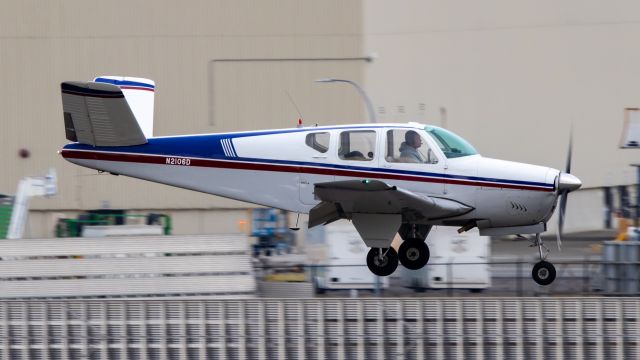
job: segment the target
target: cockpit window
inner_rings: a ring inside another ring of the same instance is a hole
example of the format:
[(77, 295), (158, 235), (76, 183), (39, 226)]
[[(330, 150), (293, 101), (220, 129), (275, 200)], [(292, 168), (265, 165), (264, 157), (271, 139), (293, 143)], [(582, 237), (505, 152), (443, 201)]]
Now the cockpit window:
[(386, 138), (387, 150), (385, 160), (391, 163), (421, 163), (434, 164), (438, 163), (438, 159), (433, 152), (424, 138), (426, 136), (420, 130), (404, 129), (392, 129), (387, 131), (387, 140)]
[(425, 130), (436, 142), (447, 158), (455, 158), (479, 154), (474, 147), (461, 137), (445, 129), (433, 126), (426, 126)]

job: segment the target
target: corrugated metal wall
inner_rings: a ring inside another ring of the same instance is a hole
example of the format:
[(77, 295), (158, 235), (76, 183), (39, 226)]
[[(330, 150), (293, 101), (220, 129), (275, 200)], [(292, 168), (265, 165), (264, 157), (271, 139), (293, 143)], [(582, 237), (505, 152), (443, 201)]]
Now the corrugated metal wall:
[[(579, 177), (586, 188), (637, 183), (635, 171), (629, 164), (638, 162), (638, 150), (618, 150), (625, 107), (640, 107), (637, 79), (640, 75), (640, 50), (630, 44), (640, 36), (640, 2), (630, 1), (611, 3), (570, 0), (559, 3), (545, 3), (535, 0), (526, 0), (507, 4), (502, 0), (468, 1), (410, 0), (395, 2), (372, 0), (365, 2), (366, 49), (380, 53), (380, 57), (366, 75), (371, 97), (388, 111), (379, 118), (391, 121), (426, 121), (444, 125), (466, 138), (485, 156), (563, 168), (569, 139), (569, 129), (573, 127), (573, 153), (572, 172)], [(566, 225), (571, 229), (574, 223), (570, 219)], [(446, 116), (441, 115), (441, 108), (446, 108)]]
[(20, 359), (426, 359), (637, 359), (640, 354), (640, 300), (636, 298), (548, 298), (496, 299), (388, 299), (362, 300), (358, 299), (292, 300), (111, 301), (31, 301), (0, 302), (0, 357), (7, 360)]
[[(310, 83), (318, 76), (342, 76), (361, 81), (366, 61), (321, 61), (316, 59), (362, 57), (362, 1), (311, 1), (279, 0), (243, 2), (232, 1), (134, 2), (121, 0), (99, 3), (57, 0), (43, 4), (38, 1), (0, 2), (0, 125), (0, 150), (4, 155), (3, 170), (0, 174), (0, 193), (13, 193), (20, 177), (44, 173), (51, 165), (58, 169), (60, 194), (52, 199), (36, 199), (31, 207), (41, 209), (80, 209), (99, 208), (105, 200), (114, 208), (197, 209), (242, 207), (240, 203), (123, 177), (97, 176), (95, 172), (66, 163), (55, 152), (65, 143), (59, 86), (63, 80), (89, 80), (98, 75), (110, 74), (148, 77), (157, 81), (155, 134), (165, 135), (225, 131), (239, 129), (294, 126), (298, 116), (283, 90), (289, 91), (309, 120), (331, 123), (352, 122), (364, 118), (362, 103), (353, 89)], [(275, 61), (267, 67), (256, 67), (248, 63), (232, 69), (220, 68), (221, 83), (211, 83), (210, 62), (221, 59), (272, 59), (315, 59), (313, 66), (289, 66)], [(212, 87), (224, 91), (232, 85), (233, 94), (222, 92), (224, 109), (214, 123), (210, 122), (209, 102), (213, 95)], [(17, 156), (20, 148), (30, 149), (31, 157), (25, 160)], [(249, 110), (242, 112), (224, 110), (229, 108)], [(243, 82), (234, 77), (244, 74)]]

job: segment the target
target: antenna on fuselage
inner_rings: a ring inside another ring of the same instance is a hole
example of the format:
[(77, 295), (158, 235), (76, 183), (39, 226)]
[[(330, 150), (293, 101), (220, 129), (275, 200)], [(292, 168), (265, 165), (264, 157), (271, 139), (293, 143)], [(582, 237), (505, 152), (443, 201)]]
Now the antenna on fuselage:
[(300, 215), (300, 213), (297, 214), (296, 225), (293, 227), (288, 228), (293, 231), (298, 231), (300, 228), (298, 226), (299, 219)]
[(303, 117), (299, 108), (290, 94), (287, 90), (283, 90), (288, 97), (291, 102), (296, 110), (299, 116), (297, 124), (297, 127), (302, 127), (303, 121)]

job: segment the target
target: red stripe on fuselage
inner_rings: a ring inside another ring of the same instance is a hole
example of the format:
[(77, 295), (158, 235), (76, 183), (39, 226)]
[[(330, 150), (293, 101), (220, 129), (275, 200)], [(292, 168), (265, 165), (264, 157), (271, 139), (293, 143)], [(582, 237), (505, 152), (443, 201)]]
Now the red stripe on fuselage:
[(97, 152), (89, 151), (62, 150), (61, 155), (66, 159), (79, 159), (154, 164), (172, 166), (185, 166), (183, 165), (166, 165), (166, 158), (183, 158), (191, 160), (189, 166), (246, 170), (301, 173), (340, 176), (411, 181), (469, 186), (475, 186), (535, 191), (550, 192), (554, 190), (532, 186), (494, 183), (471, 180), (462, 180), (447, 178), (439, 178), (424, 176), (397, 174), (342, 169), (304, 166), (259, 163), (242, 161), (226, 161), (211, 159), (192, 158), (179, 156)]

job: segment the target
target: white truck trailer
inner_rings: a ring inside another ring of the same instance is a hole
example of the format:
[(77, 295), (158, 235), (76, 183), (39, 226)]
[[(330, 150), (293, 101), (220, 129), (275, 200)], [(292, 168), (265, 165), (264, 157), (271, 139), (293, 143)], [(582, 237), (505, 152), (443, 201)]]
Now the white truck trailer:
[(460, 234), (455, 227), (434, 226), (428, 236), (426, 241), (430, 250), (430, 259), (427, 265), (419, 270), (409, 270), (401, 266), (397, 269), (401, 272), (400, 278), (404, 286), (420, 290), (431, 288), (446, 288), (469, 289), (473, 291), (480, 291), (491, 286), (490, 267), (489, 263), (490, 257), (490, 239), (486, 236), (480, 236), (477, 228)]
[(359, 289), (370, 290), (387, 288), (389, 283), (387, 278), (379, 277), (371, 273), (367, 267), (365, 261), (368, 249), (351, 223), (345, 220), (341, 220), (331, 224), (314, 228), (307, 231), (306, 236), (306, 245), (307, 251), (312, 253), (311, 274), (318, 292), (329, 290)]

